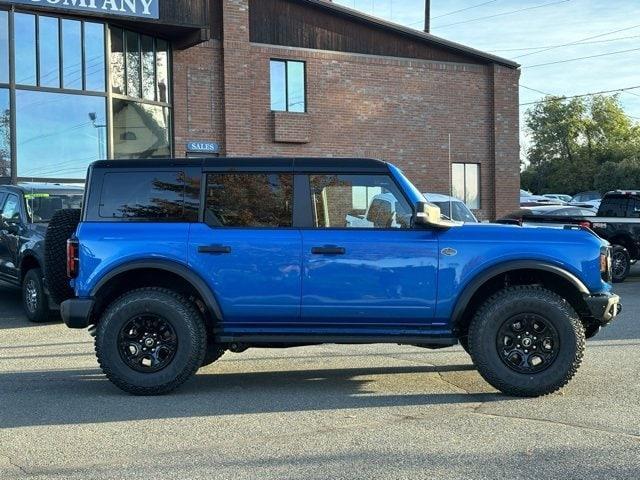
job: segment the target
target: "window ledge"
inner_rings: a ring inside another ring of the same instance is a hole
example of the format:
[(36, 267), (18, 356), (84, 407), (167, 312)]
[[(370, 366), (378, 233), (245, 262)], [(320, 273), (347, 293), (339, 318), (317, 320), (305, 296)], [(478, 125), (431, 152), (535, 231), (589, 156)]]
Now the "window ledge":
[(310, 135), (311, 125), (309, 113), (299, 113), (274, 111), (272, 112), (274, 131), (274, 143), (294, 143), (301, 144), (310, 142)]

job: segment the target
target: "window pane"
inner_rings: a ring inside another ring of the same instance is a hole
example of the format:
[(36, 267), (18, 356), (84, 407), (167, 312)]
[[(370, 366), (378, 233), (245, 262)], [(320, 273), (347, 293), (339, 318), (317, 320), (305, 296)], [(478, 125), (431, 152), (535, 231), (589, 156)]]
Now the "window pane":
[(293, 112), (305, 112), (305, 67), (303, 62), (288, 62), (287, 68), (288, 86), (288, 111)]
[(9, 82), (9, 55), (8, 32), (8, 11), (0, 11), (0, 82), (7, 83)]
[(59, 40), (59, 22), (57, 18), (47, 17), (40, 16), (38, 32), (39, 36), (39, 64), (40, 86), (59, 88), (60, 86)]
[(286, 111), (287, 106), (286, 95), (286, 66), (285, 62), (279, 61), (270, 61), (270, 77), (271, 99), (271, 111)]
[(127, 52), (126, 57), (127, 85), (127, 96), (134, 97), (141, 97), (140, 72), (140, 53), (139, 36), (137, 33), (125, 31), (126, 49)]
[(105, 92), (105, 41), (104, 24), (85, 22), (84, 26), (85, 72), (86, 90)]
[(99, 216), (103, 218), (128, 218), (178, 220), (183, 219), (184, 179), (183, 172), (175, 171), (173, 172), (156, 172), (152, 174), (145, 172), (118, 172), (105, 174), (102, 189), (99, 212)]
[(125, 94), (125, 82), (124, 77), (125, 73), (124, 52), (124, 47), (123, 32), (120, 28), (111, 27), (110, 32), (111, 52), (110, 71), (112, 92), (118, 94)]
[(465, 171), (464, 164), (460, 163), (452, 163), (452, 193), (454, 197), (459, 199), (465, 201), (465, 178), (464, 180)]
[(7, 177), (11, 175), (10, 125), (11, 127), (10, 116), (10, 101), (9, 90), (5, 89), (0, 89), (0, 177)]
[(69, 89), (82, 89), (82, 57), (81, 34), (81, 22), (73, 20), (62, 19), (62, 26), (63, 64), (63, 87)]
[[(105, 98), (98, 97), (18, 90), (16, 94), (17, 152), (18, 177), (29, 177), (83, 179), (86, 175), (86, 170), (89, 163), (106, 157), (105, 110)], [(94, 114), (96, 119), (95, 124), (89, 116)]]
[(166, 41), (158, 39), (156, 42), (156, 64), (157, 86), (157, 101), (168, 103), (169, 101), (169, 74), (168, 70), (169, 60), (169, 47)]
[[(316, 227), (331, 228), (409, 228), (411, 223), (412, 211), (405, 199), (399, 191), (393, 181), (387, 175), (318, 175), (310, 177), (315, 223)], [(362, 204), (363, 195), (367, 197), (367, 205)], [(369, 190), (363, 194), (364, 189)]]
[(479, 183), (479, 165), (475, 164), (466, 164), (466, 195), (465, 202), (470, 209), (480, 209)]
[(25, 194), (27, 210), (27, 215), (30, 220), (35, 223), (45, 223), (49, 222), (55, 213), (62, 209), (77, 209), (81, 208), (83, 199), (82, 189), (78, 189), (77, 193), (49, 193)]
[(155, 100), (155, 69), (154, 46), (153, 38), (148, 36), (142, 36), (141, 39), (142, 61), (142, 82), (143, 98), (151, 101)]
[(3, 208), (1, 215), (3, 219), (8, 220), (20, 220), (20, 213), (19, 200), (17, 195), (9, 194)]
[(629, 202), (629, 199), (625, 197), (621, 197), (617, 198), (613, 197), (614, 198), (609, 198), (603, 201), (601, 211), (599, 212), (600, 216), (609, 217), (625, 217), (627, 214), (627, 210)]
[(207, 174), (207, 183), (205, 217), (205, 221), (208, 225), (216, 227), (292, 227), (293, 175), (265, 174), (249, 174)]
[(146, 105), (135, 102), (113, 99), (113, 114), (114, 158), (133, 159), (142, 158), (167, 157), (171, 156), (170, 139), (169, 141), (170, 112), (169, 108), (153, 105)]
[(36, 54), (35, 15), (17, 13), (14, 15), (15, 47), (15, 78), (17, 84), (36, 85)]

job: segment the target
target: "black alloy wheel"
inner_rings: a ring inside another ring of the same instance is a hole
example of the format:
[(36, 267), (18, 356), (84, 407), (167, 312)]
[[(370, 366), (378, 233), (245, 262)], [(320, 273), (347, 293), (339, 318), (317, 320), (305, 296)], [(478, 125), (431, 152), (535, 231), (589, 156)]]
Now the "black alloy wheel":
[(178, 339), (174, 329), (170, 322), (158, 315), (152, 314), (145, 314), (133, 318), (121, 328), (118, 337), (118, 341), (121, 358), (131, 369), (144, 373), (153, 373), (161, 370), (172, 362), (178, 347)]

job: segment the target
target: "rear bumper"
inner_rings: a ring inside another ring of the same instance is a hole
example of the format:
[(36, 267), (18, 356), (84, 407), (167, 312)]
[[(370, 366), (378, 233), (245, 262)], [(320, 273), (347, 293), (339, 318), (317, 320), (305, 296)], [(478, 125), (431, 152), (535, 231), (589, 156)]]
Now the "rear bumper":
[(64, 301), (60, 306), (60, 311), (63, 321), (69, 328), (80, 329), (88, 327), (90, 323), (91, 314), (95, 301), (92, 299), (82, 299), (75, 298)]
[(609, 324), (620, 312), (622, 308), (619, 295), (610, 293), (604, 293), (606, 294), (585, 295), (585, 301), (591, 313), (591, 316), (596, 322), (602, 326)]

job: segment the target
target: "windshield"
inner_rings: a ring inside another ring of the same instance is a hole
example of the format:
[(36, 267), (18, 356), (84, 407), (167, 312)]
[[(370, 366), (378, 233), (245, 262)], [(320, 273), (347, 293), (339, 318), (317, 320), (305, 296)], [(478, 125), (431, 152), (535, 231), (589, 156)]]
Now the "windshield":
[(432, 202), (440, 208), (442, 214), (448, 217), (453, 220), (458, 221), (474, 223), (477, 223), (477, 220), (471, 211), (462, 202), (456, 201), (452, 201), (451, 205), (453, 209), (453, 217), (450, 213), (450, 202)]
[(25, 194), (25, 198), (27, 206), (27, 213), (30, 221), (34, 223), (45, 223), (49, 222), (55, 213), (62, 209), (74, 209), (81, 208), (83, 198), (83, 194), (65, 194), (43, 193), (32, 193), (30, 194)]

